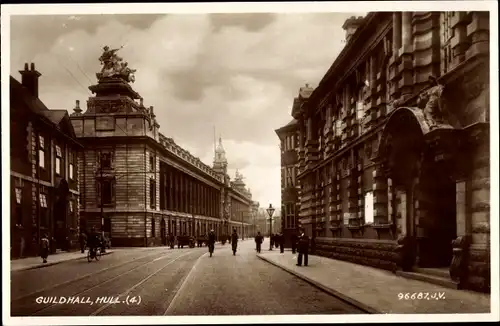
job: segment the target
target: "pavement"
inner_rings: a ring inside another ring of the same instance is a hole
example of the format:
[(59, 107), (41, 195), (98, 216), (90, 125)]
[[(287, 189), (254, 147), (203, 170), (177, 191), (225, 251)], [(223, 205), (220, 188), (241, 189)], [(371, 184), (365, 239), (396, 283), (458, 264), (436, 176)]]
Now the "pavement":
[(152, 316), (237, 315), (364, 314), (362, 310), (317, 288), (285, 271), (258, 258), (252, 239), (239, 242), (237, 254), (233, 256), (230, 245), (216, 244), (214, 256), (209, 258), (206, 247), (198, 248), (171, 249), (164, 247), (115, 249), (112, 255), (104, 256), (101, 260), (89, 262), (83, 259), (72, 259), (44, 268), (17, 270), (11, 271), (11, 316)]
[[(49, 255), (47, 263), (43, 263), (41, 257), (30, 257), (18, 259), (11, 260), (11, 271), (19, 271), (33, 269), (48, 267), (54, 265), (70, 260), (77, 259), (87, 259), (87, 250), (84, 254), (79, 251), (74, 251), (72, 252), (62, 252), (54, 254)], [(107, 249), (105, 253), (102, 253), (102, 255), (107, 255), (112, 253), (115, 251), (112, 249)]]
[(455, 290), (420, 281), (407, 279), (396, 275), (388, 271), (319, 256), (309, 255), (309, 266), (296, 266), (298, 256), (290, 251), (286, 251), (282, 254), (277, 250), (270, 251), (266, 248), (257, 256), (261, 259), (286, 271), (335, 296), (344, 300), (361, 309), (370, 313), (401, 314), (486, 313), (490, 313), (490, 295), (463, 290)]

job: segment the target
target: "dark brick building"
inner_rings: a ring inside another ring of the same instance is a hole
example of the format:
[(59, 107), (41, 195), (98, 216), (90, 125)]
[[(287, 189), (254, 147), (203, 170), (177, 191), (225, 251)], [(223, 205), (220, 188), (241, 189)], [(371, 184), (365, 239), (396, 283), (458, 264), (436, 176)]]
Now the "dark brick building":
[(38, 89), (40, 73), (36, 70), (34, 64), (27, 65), (20, 72), (22, 77), (21, 82), (10, 76), (10, 151), (11, 163), (11, 258), (38, 255), (40, 237), (47, 233), (52, 239), (52, 250), (77, 248), (79, 209), (78, 156), (83, 146), (77, 142), (67, 110), (49, 110), (38, 97)]

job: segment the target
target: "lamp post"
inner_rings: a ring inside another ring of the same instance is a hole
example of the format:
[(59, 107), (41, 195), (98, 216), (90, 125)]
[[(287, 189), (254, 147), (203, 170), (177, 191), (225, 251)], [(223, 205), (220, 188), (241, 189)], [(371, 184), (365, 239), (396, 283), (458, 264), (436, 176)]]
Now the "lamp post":
[(269, 244), (270, 242), (270, 246), (269, 250), (272, 251), (272, 244), (271, 240), (272, 228), (272, 217), (275, 211), (275, 208), (273, 208), (271, 202), (266, 210), (269, 216), (270, 226), (269, 234), (270, 238)]

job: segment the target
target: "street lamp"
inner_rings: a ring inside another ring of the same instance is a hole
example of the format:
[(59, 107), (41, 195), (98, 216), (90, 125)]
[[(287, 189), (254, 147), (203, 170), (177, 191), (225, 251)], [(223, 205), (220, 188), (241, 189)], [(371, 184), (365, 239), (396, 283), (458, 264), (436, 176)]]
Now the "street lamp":
[(269, 216), (270, 226), (269, 234), (270, 238), (269, 244), (270, 242), (270, 249), (268, 250), (272, 251), (272, 244), (271, 240), (272, 228), (272, 217), (275, 211), (275, 208), (273, 208), (271, 202), (266, 210)]

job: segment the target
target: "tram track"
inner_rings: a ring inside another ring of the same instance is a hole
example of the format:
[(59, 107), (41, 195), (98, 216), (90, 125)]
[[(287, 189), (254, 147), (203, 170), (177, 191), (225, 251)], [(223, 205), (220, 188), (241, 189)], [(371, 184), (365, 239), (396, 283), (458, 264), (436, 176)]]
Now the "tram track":
[[(132, 260), (97, 271), (97, 272), (88, 274), (75, 280), (68, 281), (57, 285), (57, 286), (41, 290), (23, 297), (12, 302), (12, 315), (25, 316), (37, 316), (55, 306), (59, 303), (51, 303), (33, 310), (33, 308), (42, 305), (35, 302), (36, 298), (41, 296), (46, 297), (74, 297), (83, 295), (95, 289), (102, 287), (131, 273), (141, 268), (147, 268), (148, 265), (158, 263), (160, 257), (162, 259), (174, 258), (176, 260), (193, 252), (191, 249), (189, 252), (176, 255), (179, 252), (169, 252), (155, 259), (148, 261), (151, 257), (158, 256), (157, 252), (147, 256)], [(96, 279), (90, 285), (82, 281), (91, 278)], [(112, 276), (108, 275), (111, 270)]]
[(141, 261), (153, 256), (158, 255), (158, 252), (145, 256), (138, 258), (134, 258), (127, 261), (123, 262), (101, 269), (97, 271), (93, 271), (82, 276), (54, 285), (48, 286), (39, 290), (26, 294), (20, 296), (11, 300), (12, 303), (25, 300), (31, 297), (40, 295), (49, 290), (53, 290), (63, 286), (89, 278), (89, 277), (98, 275), (102, 273), (110, 271), (121, 267), (128, 264)]
[[(191, 251), (183, 255), (177, 257), (171, 260), (166, 264), (144, 278), (139, 282), (138, 282), (128, 289), (117, 296), (118, 297), (122, 298), (129, 294), (132, 291), (153, 277), (179, 259), (193, 253), (195, 251)], [(111, 303), (108, 303), (103, 306), (100, 307), (90, 314), (90, 316), (94, 316), (98, 315), (98, 314), (111, 306)]]

